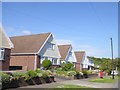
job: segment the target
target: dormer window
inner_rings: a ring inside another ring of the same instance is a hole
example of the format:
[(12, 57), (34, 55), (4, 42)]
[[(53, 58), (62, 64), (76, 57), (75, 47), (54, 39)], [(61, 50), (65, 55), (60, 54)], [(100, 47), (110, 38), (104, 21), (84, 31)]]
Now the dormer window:
[(0, 48), (0, 60), (4, 60), (5, 59), (4, 56), (5, 50), (2, 48)]

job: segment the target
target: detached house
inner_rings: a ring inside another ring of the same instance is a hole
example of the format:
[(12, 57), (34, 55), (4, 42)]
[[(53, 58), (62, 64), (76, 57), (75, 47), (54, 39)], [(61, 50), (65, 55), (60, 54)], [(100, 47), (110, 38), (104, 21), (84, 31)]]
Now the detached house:
[(14, 45), (14, 49), (11, 50), (10, 68), (12, 70), (17, 69), (21, 70), (19, 69), (26, 70), (34, 70), (38, 68), (40, 68), (41, 64), (43, 60), (47, 59), (51, 60), (52, 64), (55, 65), (60, 65), (60, 63), (59, 58), (61, 57), (59, 52), (58, 47), (56, 44), (54, 37), (52, 34), (53, 33), (44, 33), (42, 34), (31, 35), (23, 36), (17, 36), (9, 38), (12, 40), (12, 41)]
[(61, 57), (60, 59), (61, 63), (66, 62), (70, 62), (75, 63), (76, 61), (75, 55), (73, 50), (72, 45), (58, 45), (59, 50)]
[(0, 70), (4, 71), (9, 70), (10, 58), (11, 48), (13, 48), (13, 44), (12, 43), (8, 37), (5, 33), (1, 25), (0, 28)]
[(89, 60), (86, 55), (85, 51), (75, 51), (75, 54), (77, 61), (75, 65), (76, 65), (76, 70), (80, 71), (84, 70), (88, 70)]

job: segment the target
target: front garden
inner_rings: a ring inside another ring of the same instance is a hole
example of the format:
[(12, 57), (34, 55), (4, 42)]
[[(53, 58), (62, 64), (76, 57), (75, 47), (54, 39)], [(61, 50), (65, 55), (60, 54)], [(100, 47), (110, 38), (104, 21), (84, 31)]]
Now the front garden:
[(20, 72), (6, 73), (1, 72), (0, 75), (1, 73), (1, 77), (2, 89), (13, 88), (15, 88), (23, 86), (33, 85), (37, 85), (41, 84), (54, 82), (54, 77), (51, 71), (49, 70), (43, 70), (37, 69), (36, 71), (30, 70), (26, 72)]
[(63, 63), (62, 62), (61, 67), (57, 68), (54, 69), (54, 74), (58, 76), (61, 76), (72, 79), (81, 79), (91, 77), (92, 75), (97, 76), (99, 75), (95, 74), (92, 74), (92, 71), (85, 70), (81, 71), (76, 71), (74, 67), (74, 64), (73, 64), (69, 62), (67, 63)]

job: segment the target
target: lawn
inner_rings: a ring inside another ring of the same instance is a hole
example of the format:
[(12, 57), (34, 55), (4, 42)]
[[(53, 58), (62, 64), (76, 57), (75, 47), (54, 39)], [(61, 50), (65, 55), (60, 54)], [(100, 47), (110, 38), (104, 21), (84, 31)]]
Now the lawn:
[(70, 85), (64, 84), (66, 85), (62, 85), (58, 86), (52, 90), (70, 90), (68, 89), (73, 90), (78, 89), (79, 90), (83, 90), (83, 88), (87, 90), (100, 90), (102, 89), (97, 89), (88, 87), (76, 85)]
[(103, 78), (99, 78), (90, 80), (88, 81), (92, 82), (105, 83), (114, 83), (118, 78), (116, 75), (115, 79), (113, 79), (110, 77), (106, 77), (102, 79)]

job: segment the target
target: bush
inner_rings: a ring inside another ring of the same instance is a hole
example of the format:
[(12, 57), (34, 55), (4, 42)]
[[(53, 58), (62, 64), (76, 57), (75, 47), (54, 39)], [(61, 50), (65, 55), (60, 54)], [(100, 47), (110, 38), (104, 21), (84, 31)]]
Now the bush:
[(85, 71), (82, 71), (84, 77), (87, 78), (88, 78), (88, 75), (87, 70), (83, 70)]
[(80, 74), (80, 72), (78, 71), (76, 71), (76, 75)]
[(31, 77), (26, 73), (23, 74), (24, 80), (29, 80)]
[(88, 74), (87, 71), (88, 70), (84, 70), (82, 71), (83, 75), (87, 75)]
[(43, 71), (39, 69), (39, 68), (35, 70), (37, 73), (41, 73)]
[(93, 71), (89, 70), (88, 69), (87, 74), (92, 74), (92, 72)]
[(6, 83), (10, 81), (11, 77), (11, 76), (5, 73), (1, 73), (1, 82), (2, 82)]
[(42, 66), (46, 69), (49, 69), (50, 68), (52, 64), (50, 60), (45, 60), (42, 62)]
[(45, 72), (43, 72), (42, 75), (43, 79), (44, 78), (48, 77), (47, 73)]
[(68, 76), (72, 76), (76, 75), (76, 71), (68, 71), (67, 74)]
[(13, 74), (12, 72), (13, 79), (17, 79), (17, 80), (22, 77), (24, 77), (24, 73), (22, 72), (14, 72)]
[(47, 75), (49, 76), (53, 76), (53, 74), (50, 70), (46, 70)]
[(30, 78), (33, 78), (38, 76), (37, 72), (33, 71), (34, 70), (30, 70), (26, 73), (28, 74)]
[(69, 71), (74, 69), (74, 64), (70, 62), (66, 63), (62, 63), (61, 66), (63, 71)]

